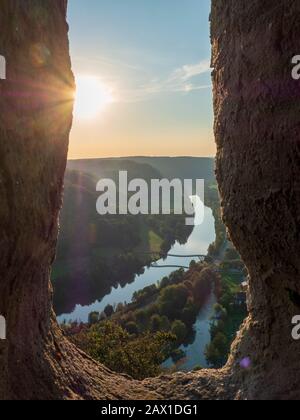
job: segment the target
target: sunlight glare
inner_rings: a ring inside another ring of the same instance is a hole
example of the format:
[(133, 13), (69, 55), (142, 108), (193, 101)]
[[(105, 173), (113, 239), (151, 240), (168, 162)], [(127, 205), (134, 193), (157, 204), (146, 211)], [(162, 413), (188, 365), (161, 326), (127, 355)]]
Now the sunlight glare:
[(100, 79), (94, 76), (78, 76), (76, 79), (76, 90), (75, 97), (74, 114), (77, 119), (91, 119), (96, 117), (101, 114), (108, 105), (113, 102), (113, 97), (111, 92), (109, 88), (105, 85), (104, 85)]

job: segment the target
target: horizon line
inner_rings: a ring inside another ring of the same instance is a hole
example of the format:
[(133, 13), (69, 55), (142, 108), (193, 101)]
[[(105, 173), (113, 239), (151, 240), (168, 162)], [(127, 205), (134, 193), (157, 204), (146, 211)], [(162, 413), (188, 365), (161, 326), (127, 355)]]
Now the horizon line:
[(70, 158), (66, 159), (69, 161), (90, 160), (113, 160), (128, 159), (147, 158), (174, 159), (214, 159), (217, 157), (215, 156), (205, 156), (183, 155), (173, 156), (161, 155), (129, 155), (127, 156), (96, 157), (90, 157), (74, 158)]

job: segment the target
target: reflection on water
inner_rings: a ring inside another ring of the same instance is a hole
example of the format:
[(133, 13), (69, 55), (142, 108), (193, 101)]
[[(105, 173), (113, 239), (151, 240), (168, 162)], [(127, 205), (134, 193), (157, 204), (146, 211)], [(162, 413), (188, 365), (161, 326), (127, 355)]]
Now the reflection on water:
[[(176, 365), (176, 370), (185, 371), (190, 371), (199, 366), (203, 368), (207, 368), (208, 364), (205, 357), (205, 351), (207, 344), (209, 344), (211, 340), (210, 329), (210, 321), (214, 314), (214, 307), (216, 299), (213, 293), (206, 304), (201, 311), (194, 326), (195, 338), (194, 342), (186, 347), (182, 346), (180, 349), (185, 353), (186, 357)], [(171, 368), (175, 366), (171, 358), (163, 364), (163, 368)]]
[[(89, 313), (93, 311), (102, 312), (108, 304), (112, 305), (125, 302), (130, 303), (134, 292), (142, 289), (147, 286), (154, 284), (164, 277), (169, 275), (175, 268), (156, 268), (146, 268), (144, 274), (136, 276), (134, 282), (123, 287), (113, 288), (110, 294), (106, 295), (100, 302), (98, 301), (91, 305), (85, 306), (77, 305), (74, 311), (70, 314), (63, 314), (57, 320), (60, 322), (72, 320), (72, 321), (87, 322)], [(195, 227), (186, 244), (181, 246), (177, 241), (170, 251), (171, 254), (184, 255), (206, 254), (209, 246), (215, 239), (215, 233), (214, 218), (211, 209), (206, 207), (205, 212), (204, 223)], [(194, 258), (183, 258), (169, 257), (165, 260), (158, 261), (158, 265), (177, 265), (188, 266)]]

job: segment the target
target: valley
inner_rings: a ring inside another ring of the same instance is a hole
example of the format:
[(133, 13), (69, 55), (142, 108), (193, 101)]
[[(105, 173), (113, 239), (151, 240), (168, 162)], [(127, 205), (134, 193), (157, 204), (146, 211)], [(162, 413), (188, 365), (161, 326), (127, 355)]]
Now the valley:
[[(133, 283), (135, 276), (144, 273), (153, 261), (158, 260), (168, 252), (174, 244), (184, 245), (193, 231), (193, 226), (185, 226), (185, 215), (116, 215), (99, 216), (96, 211), (97, 194), (96, 185), (100, 179), (110, 179), (117, 183), (120, 171), (128, 171), (128, 181), (138, 178), (151, 183), (151, 179), (160, 179), (172, 176), (182, 179), (187, 175), (196, 177), (195, 168), (190, 172), (191, 158), (164, 158), (163, 165), (153, 165), (156, 161), (161, 163), (161, 158), (152, 158), (145, 163), (141, 163), (129, 159), (104, 159), (69, 161), (65, 181), (64, 205), (61, 215), (57, 256), (52, 275), (52, 280), (54, 287), (54, 306), (58, 316), (73, 312), (76, 305), (87, 306), (109, 294), (113, 288)], [(198, 163), (199, 177), (209, 181), (213, 179), (213, 160), (197, 158), (194, 164)], [(218, 194), (211, 201), (217, 201), (213, 206), (218, 207)], [(167, 159), (166, 174), (162, 171)], [(208, 246), (214, 239), (210, 234)], [(157, 256), (149, 255), (149, 252), (156, 252)], [(201, 252), (206, 254), (207, 246)], [(175, 171), (178, 166), (182, 171)]]
[[(188, 228), (184, 223), (184, 217), (179, 215), (159, 216), (143, 215), (135, 216), (95, 216), (95, 192), (96, 172), (103, 177), (111, 176), (117, 178), (117, 172), (123, 168), (130, 169), (130, 161), (113, 160), (113, 172), (109, 160), (104, 159), (97, 162), (71, 162), (66, 177), (66, 188), (62, 222), (62, 238), (59, 244), (59, 251), (54, 270), (55, 300), (59, 320), (66, 332), (77, 345), (114, 370), (123, 371), (138, 379), (158, 374), (161, 369), (174, 370), (192, 370), (198, 367), (207, 367), (226, 362), (226, 357), (235, 332), (246, 313), (244, 310), (232, 327), (229, 319), (224, 328), (219, 319), (212, 321), (216, 315), (215, 307), (220, 308), (225, 287), (224, 270), (231, 269), (232, 259), (239, 260), (239, 256), (232, 251), (229, 260), (224, 256), (229, 252), (225, 229), (220, 217), (219, 197), (215, 182), (211, 181), (205, 184), (205, 207), (204, 224)], [(145, 345), (149, 348), (148, 358), (158, 357), (157, 362), (146, 369), (135, 353), (133, 366), (138, 363), (135, 371), (127, 364), (114, 363), (111, 351), (105, 360), (103, 347), (91, 342), (91, 334), (118, 338), (119, 342), (124, 344), (120, 337), (124, 338), (127, 347)], [(156, 171), (163, 168), (155, 164), (156, 157), (141, 163), (134, 162), (129, 175), (142, 177), (145, 164), (147, 176), (176, 176), (177, 159), (168, 159), (168, 171), (162, 175)], [(229, 300), (231, 305), (243, 279), (243, 263), (234, 262), (238, 270)], [(183, 305), (173, 302), (171, 290), (181, 286), (184, 291)], [(161, 308), (161, 298), (166, 293), (166, 304), (178, 313), (166, 313)], [(88, 226), (92, 226), (88, 234), (84, 228), (83, 220), (89, 221)], [(196, 255), (206, 255), (205, 259), (197, 263)], [(193, 173), (186, 170), (179, 174), (179, 178)], [(204, 175), (210, 180), (214, 173), (208, 170)], [(173, 161), (174, 168), (172, 173), (170, 161)], [(189, 157), (186, 162), (188, 167), (190, 163)], [(79, 168), (87, 173), (78, 172)], [(73, 220), (77, 214), (78, 221)], [(71, 213), (70, 208), (77, 210)], [(176, 267), (184, 267), (176, 271)], [(73, 227), (78, 227), (79, 233)]]

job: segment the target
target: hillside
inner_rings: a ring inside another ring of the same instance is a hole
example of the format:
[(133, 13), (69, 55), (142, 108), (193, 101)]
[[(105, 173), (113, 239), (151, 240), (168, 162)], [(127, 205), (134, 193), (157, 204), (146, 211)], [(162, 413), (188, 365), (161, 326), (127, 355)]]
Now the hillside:
[[(101, 299), (110, 292), (111, 288), (133, 282), (135, 274), (141, 274), (144, 266), (148, 265), (162, 253), (166, 253), (176, 240), (182, 243), (186, 241), (193, 228), (185, 226), (185, 216), (150, 216), (143, 215), (135, 216), (128, 215), (120, 216), (100, 216), (96, 211), (96, 203), (99, 193), (96, 192), (96, 184), (99, 179), (109, 177), (117, 181), (119, 170), (127, 170), (129, 179), (136, 177), (148, 180), (155, 178), (160, 179), (161, 175), (149, 165), (136, 163), (128, 161), (116, 161), (112, 166), (109, 161), (102, 162), (84, 161), (77, 165), (87, 173), (68, 169), (65, 176), (65, 182), (64, 203), (60, 220), (60, 231), (57, 255), (53, 270), (52, 277), (54, 288), (54, 304), (57, 315), (72, 312), (76, 304), (87, 305)], [(157, 256), (145, 255), (150, 252), (156, 252)]]
[(67, 165), (67, 169), (91, 175), (97, 183), (101, 179), (108, 178), (118, 182), (118, 175), (119, 171), (127, 171), (129, 180), (137, 178), (142, 178), (147, 181), (158, 178), (159, 180), (162, 176), (162, 173), (151, 164), (135, 162), (135, 161), (129, 158), (127, 159), (92, 159), (72, 160), (68, 160)]
[(122, 167), (122, 170), (129, 170), (133, 177), (139, 177), (142, 172), (146, 179), (156, 171), (164, 178), (173, 179), (177, 178), (182, 179), (204, 179), (209, 183), (215, 181), (214, 167), (215, 165), (213, 158), (189, 157), (127, 157), (124, 158), (90, 159), (74, 160), (68, 160), (68, 169), (79, 170), (79, 171), (89, 173), (98, 177), (104, 177), (103, 174), (107, 175), (112, 174), (117, 169)]
[(130, 159), (138, 163), (149, 164), (161, 173), (165, 177), (169, 179), (173, 179), (177, 178), (182, 179), (204, 179), (208, 183), (215, 182), (215, 162), (214, 158), (192, 157), (135, 157)]

